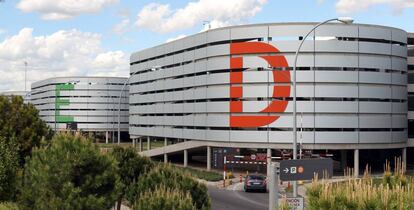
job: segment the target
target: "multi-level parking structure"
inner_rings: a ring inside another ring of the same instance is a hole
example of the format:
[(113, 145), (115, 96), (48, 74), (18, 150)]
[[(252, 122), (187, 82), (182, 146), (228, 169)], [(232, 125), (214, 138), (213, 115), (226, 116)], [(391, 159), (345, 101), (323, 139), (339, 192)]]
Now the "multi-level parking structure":
[[(408, 130), (408, 141), (407, 143), (409, 151), (407, 153), (409, 154), (414, 152), (414, 33), (408, 33), (408, 40), (407, 38), (408, 44), (408, 77)], [(411, 158), (407, 161), (410, 163), (414, 163), (414, 158), (411, 154)]]
[[(272, 23), (228, 27), (210, 30), (137, 52), (131, 55), (130, 86), (130, 138), (147, 138), (184, 139), (207, 147), (209, 152), (209, 146), (292, 149), (292, 93), (291, 78), (294, 56), (298, 46), (303, 37), (316, 23)], [(303, 148), (312, 149), (354, 150), (354, 165), (359, 163), (359, 149), (379, 149), (406, 148), (407, 137), (407, 33), (400, 29), (376, 25), (356, 24), (327, 24), (318, 28), (304, 44), (299, 55), (297, 66), (297, 107), (299, 132), (298, 136)], [(156, 152), (146, 154), (157, 155), (167, 150)], [(346, 152), (342, 156), (346, 161)]]
[(33, 83), (31, 87), (31, 101), (39, 111), (40, 116), (52, 129), (59, 130), (77, 130), (83, 132), (93, 132), (99, 137), (104, 137), (108, 142), (109, 136), (115, 137), (118, 129), (118, 112), (120, 106), (120, 127), (123, 135), (127, 135), (128, 125), (128, 88), (124, 89), (119, 106), (119, 102), (122, 88), (127, 80), (127, 78), (117, 77), (55, 77)]

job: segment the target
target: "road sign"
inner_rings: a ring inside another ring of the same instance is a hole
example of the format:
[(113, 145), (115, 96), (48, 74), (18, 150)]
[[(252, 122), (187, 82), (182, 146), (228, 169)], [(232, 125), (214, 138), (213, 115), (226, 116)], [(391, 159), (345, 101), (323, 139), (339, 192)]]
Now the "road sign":
[(285, 160), (280, 161), (280, 179), (283, 181), (309, 180), (313, 179), (315, 174), (317, 174), (319, 178), (330, 178), (333, 173), (333, 160), (329, 158), (325, 158), (321, 159), (307, 159)]
[(256, 160), (256, 156), (257, 155), (253, 154), (250, 156), (251, 160)]
[(304, 201), (303, 197), (289, 197), (285, 199), (286, 203), (290, 208), (292, 210), (303, 210), (304, 208)]
[(77, 127), (77, 123), (75, 122), (71, 122), (66, 124), (66, 128), (67, 130), (76, 131), (78, 126)]

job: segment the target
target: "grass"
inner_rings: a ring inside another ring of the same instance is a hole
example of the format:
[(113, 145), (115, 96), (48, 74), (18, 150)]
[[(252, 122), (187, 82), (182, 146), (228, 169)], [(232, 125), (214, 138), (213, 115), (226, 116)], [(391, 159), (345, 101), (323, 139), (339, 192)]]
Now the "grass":
[(318, 181), (316, 177), (311, 186), (306, 190), (307, 197), (308, 209), (314, 210), (319, 209), (402, 209), (414, 209), (414, 179), (405, 174), (405, 169), (401, 163), (401, 160), (397, 158), (395, 161), (395, 166), (394, 171), (391, 171), (389, 161), (385, 165), (384, 177), (375, 179), (371, 177), (368, 168), (365, 172), (363, 178), (353, 178), (351, 173), (345, 181), (337, 183), (327, 182), (326, 180)]
[[(175, 166), (178, 169), (194, 177), (208, 181), (218, 181), (223, 180), (223, 175), (220, 173), (212, 171), (209, 171), (191, 168), (186, 168)], [(116, 146), (119, 146), (115, 143), (111, 143), (107, 144), (103, 143), (97, 143), (97, 145), (101, 148), (110, 150)], [(161, 141), (151, 141), (151, 149), (161, 147), (165, 146), (164, 145), (164, 141), (159, 140)], [(120, 146), (123, 147), (132, 147), (132, 143), (121, 143)], [(145, 151), (147, 147), (147, 143), (145, 140), (143, 143), (143, 147), (144, 151)], [(233, 179), (233, 176), (229, 177)], [(137, 148), (138, 150), (138, 146), (137, 144)]]
[(199, 179), (202, 179), (208, 181), (219, 181), (223, 179), (223, 175), (220, 173), (212, 171), (198, 170), (200, 169), (187, 168), (177, 167), (177, 166), (175, 167), (190, 175)]

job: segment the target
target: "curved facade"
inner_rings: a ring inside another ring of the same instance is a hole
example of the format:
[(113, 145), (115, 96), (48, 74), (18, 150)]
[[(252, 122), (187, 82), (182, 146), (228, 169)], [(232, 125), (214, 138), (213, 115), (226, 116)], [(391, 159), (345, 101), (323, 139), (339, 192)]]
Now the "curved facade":
[[(132, 138), (142, 136), (211, 141), (287, 144), (292, 142), (292, 95), (291, 80), (294, 55), (301, 39), (316, 23), (274, 23), (228, 27), (211, 30), (131, 54), (130, 105), (130, 134)], [(354, 24), (350, 25), (338, 24), (328, 24), (318, 28), (314, 34), (305, 41), (298, 59), (297, 84), (298, 141), (305, 144), (334, 145), (353, 145), (355, 149), (361, 144), (382, 144), (388, 146), (405, 144), (407, 140), (407, 33), (400, 29), (374, 25)]]
[[(118, 119), (118, 107), (120, 93), (123, 85), (128, 78), (110, 77), (58, 77), (56, 78), (51, 78), (33, 83), (31, 87), (31, 101), (39, 111), (40, 117), (53, 129), (61, 130), (66, 129), (85, 131), (117, 131)], [(121, 131), (128, 131), (128, 88), (126, 88), (121, 99)]]
[(414, 147), (414, 33), (409, 33), (408, 36), (408, 125), (409, 129), (408, 134), (408, 146), (413, 147)]
[(28, 91), (3, 91), (5, 92), (0, 92), (0, 95), (3, 95), (9, 97), (7, 98), (11, 98), (13, 96), (21, 96), (23, 98), (24, 102), (24, 103), (28, 103), (30, 100), (30, 92)]

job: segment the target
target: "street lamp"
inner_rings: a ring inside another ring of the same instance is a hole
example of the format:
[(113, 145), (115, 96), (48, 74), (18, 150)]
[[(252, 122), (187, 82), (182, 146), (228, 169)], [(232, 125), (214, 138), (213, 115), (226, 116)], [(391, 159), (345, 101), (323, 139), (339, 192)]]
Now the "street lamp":
[[(134, 73), (130, 75), (126, 81), (124, 83), (120, 93), (118, 104), (118, 146), (120, 143), (120, 110), (122, 94), (125, 88), (129, 82), (132, 76), (137, 74), (137, 72), (134, 72)], [(156, 71), (161, 69), (163, 67), (159, 66), (153, 66), (149, 69), (152, 71)]]
[(132, 75), (124, 82), (124, 83), (120, 93), (118, 104), (118, 129), (117, 144), (120, 145), (120, 115), (121, 103), (122, 95), (124, 91), (125, 88), (129, 82), (130, 79)]
[(26, 89), (27, 79), (27, 70), (28, 62), (26, 61), (24, 61), (25, 69), (25, 73), (24, 78), (25, 82), (24, 87), (25, 93), (27, 89), (27, 87)]
[[(297, 61), (299, 53), (300, 50), (304, 42), (309, 35), (316, 29), (320, 26), (329, 22), (338, 21), (345, 24), (352, 24), (354, 20), (350, 17), (338, 17), (340, 18), (329, 19), (325, 21), (319, 23), (312, 28), (303, 38), (296, 51), (295, 55), (293, 71), (293, 105), (294, 103), (293, 110), (293, 159), (297, 159), (297, 116), (296, 110), (297, 106), (296, 97), (296, 77)], [(297, 198), (297, 183), (295, 180), (293, 183), (293, 196)]]

